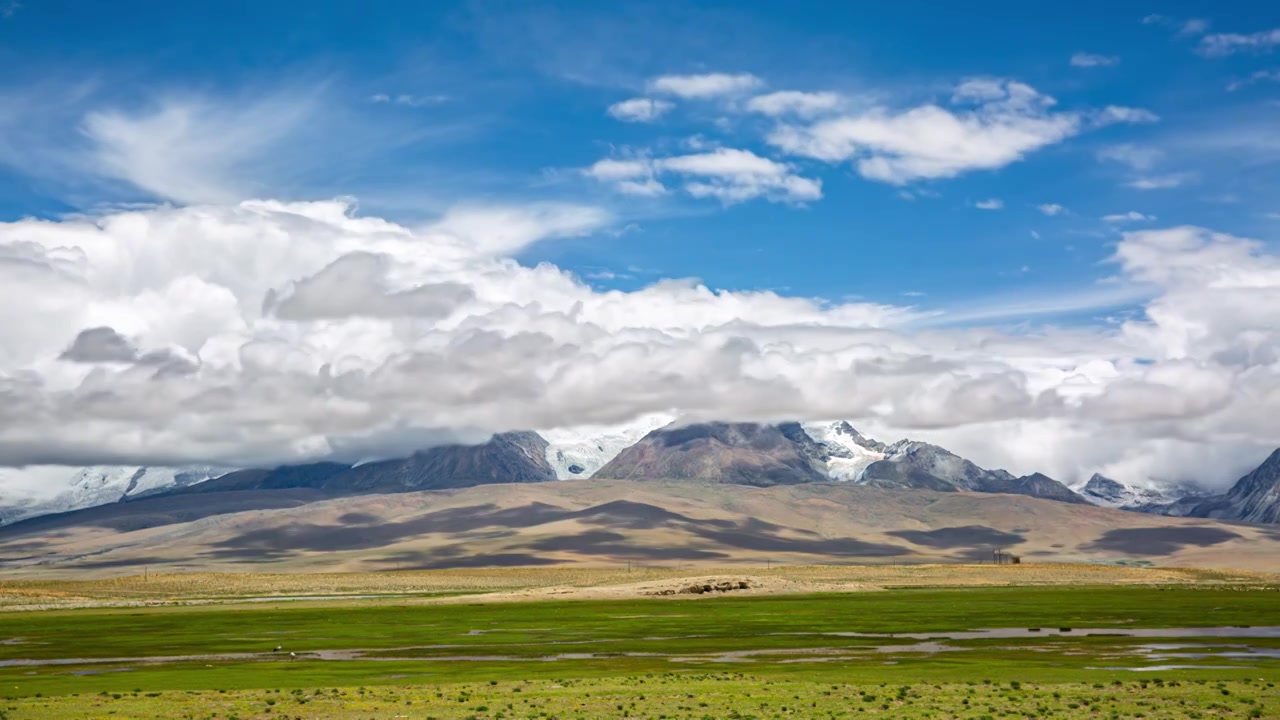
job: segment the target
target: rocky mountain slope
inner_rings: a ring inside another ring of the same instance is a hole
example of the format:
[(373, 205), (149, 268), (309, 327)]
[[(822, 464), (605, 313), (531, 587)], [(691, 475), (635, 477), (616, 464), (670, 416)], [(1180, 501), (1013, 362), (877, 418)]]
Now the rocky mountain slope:
[(887, 446), (867, 438), (845, 422), (805, 427), (796, 424), (712, 423), (662, 428), (651, 432), (598, 471), (597, 478), (699, 480), (761, 486), (837, 480), (887, 489), (916, 489), (1021, 494), (1075, 503), (1088, 502), (1065, 486), (1041, 474), (1018, 478), (1003, 470), (988, 471), (940, 447), (918, 441), (903, 441)]
[(691, 425), (661, 428), (648, 433), (638, 442), (622, 451), (596, 473), (596, 477), (619, 479), (650, 479), (697, 480), (744, 485), (763, 486), (826, 481), (821, 447), (797, 425), (778, 426), (752, 423), (704, 423)]
[(484, 484), (545, 482), (555, 480), (557, 475), (546, 459), (548, 442), (533, 431), (496, 434), (488, 442), (478, 445), (447, 445), (424, 450), (406, 458), (374, 462), (353, 466), (335, 463), (318, 463), (265, 470), (238, 471), (178, 492), (198, 493), (304, 488), (324, 491), (331, 494), (389, 493), (465, 487)]
[[(865, 436), (846, 422), (797, 424), (711, 423), (677, 426), (658, 414), (624, 426), (546, 432), (501, 433), (482, 445), (434, 447), (403, 458), (356, 465), (326, 462), (231, 472), (211, 480), (212, 469), (86, 468), (78, 473), (66, 491), (49, 503), (0, 508), (0, 524), (106, 504), (137, 501), (148, 496), (296, 490), (316, 491), (318, 497), (458, 488), (498, 483), (539, 483), (558, 479), (589, 478), (701, 481), (753, 486), (838, 482), (877, 488), (1014, 494), (1148, 512), (1262, 522), (1280, 522), (1280, 503), (1275, 496), (1276, 457), (1242, 480), (1229, 494), (1213, 498), (1197, 497), (1176, 501), (1166, 493), (1127, 486), (1097, 474), (1076, 491), (1038, 472), (1019, 478), (1001, 469), (989, 470), (936, 445), (906, 439), (888, 445)], [(236, 507), (252, 507), (252, 500), (239, 499)]]
[(1226, 494), (1215, 496), (1183, 499), (1161, 509), (1162, 514), (1178, 516), (1223, 519), (1254, 523), (1280, 523), (1280, 449), (1276, 449), (1257, 469), (1242, 477)]
[(1095, 473), (1085, 484), (1076, 488), (1077, 492), (1086, 499), (1099, 506), (1143, 512), (1155, 511), (1164, 506), (1184, 498), (1202, 497), (1203, 493), (1193, 486), (1183, 485), (1164, 488), (1137, 487), (1124, 484), (1100, 474)]

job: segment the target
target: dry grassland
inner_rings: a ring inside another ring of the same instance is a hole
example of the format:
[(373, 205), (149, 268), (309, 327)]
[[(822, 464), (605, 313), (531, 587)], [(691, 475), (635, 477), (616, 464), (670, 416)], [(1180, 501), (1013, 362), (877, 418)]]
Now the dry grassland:
[(1056, 564), (988, 565), (901, 565), (841, 566), (825, 565), (759, 568), (565, 568), (469, 569), (370, 573), (170, 573), (87, 580), (0, 580), (0, 610), (16, 610), (236, 602), (265, 598), (296, 601), (393, 598), (398, 602), (447, 602), (459, 600), (511, 601), (547, 599), (594, 599), (660, 596), (693, 583), (732, 579), (747, 579), (751, 589), (742, 594), (870, 591), (898, 587), (961, 587), (1059, 585), (1230, 585), (1244, 588), (1280, 584), (1280, 576), (1255, 572), (1172, 568)]

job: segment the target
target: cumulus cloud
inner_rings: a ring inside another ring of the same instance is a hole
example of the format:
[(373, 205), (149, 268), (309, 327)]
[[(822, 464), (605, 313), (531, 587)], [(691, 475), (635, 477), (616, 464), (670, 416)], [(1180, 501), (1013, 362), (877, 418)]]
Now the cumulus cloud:
[(704, 99), (742, 94), (763, 86), (764, 82), (758, 77), (749, 73), (730, 74), (726, 73), (709, 73), (705, 74), (675, 75), (662, 75), (649, 81), (648, 88), (651, 93), (666, 94), (688, 99)]
[(387, 256), (363, 252), (353, 252), (340, 257), (317, 273), (294, 283), (282, 299), (269, 292), (263, 308), (280, 318), (297, 321), (332, 319), (352, 317), (411, 317), (434, 319), (446, 317), (475, 296), (468, 285), (456, 282), (429, 283), (402, 290), (387, 290), (387, 275), (391, 261)]
[(729, 148), (718, 148), (712, 151), (660, 158), (601, 159), (583, 172), (589, 176), (611, 185), (621, 192), (639, 195), (659, 195), (667, 190), (658, 179), (661, 174), (678, 176), (685, 192), (694, 197), (718, 199), (728, 205), (760, 197), (775, 202), (806, 202), (822, 199), (821, 181), (799, 176), (790, 165), (759, 156), (748, 150)]
[(807, 118), (828, 113), (838, 109), (842, 103), (841, 95), (831, 92), (780, 91), (754, 97), (749, 100), (746, 106), (749, 111), (775, 117), (790, 115)]
[(1070, 64), (1075, 67), (1087, 68), (1100, 67), (1106, 67), (1118, 65), (1120, 61), (1119, 57), (1115, 56), (1108, 56), (1084, 52), (1079, 52), (1071, 56)]
[(111, 362), (126, 363), (134, 362), (138, 356), (137, 350), (130, 341), (110, 327), (98, 327), (84, 330), (79, 333), (69, 347), (60, 355), (60, 359), (76, 362), (89, 363)]
[(1066, 211), (1065, 207), (1059, 204), (1053, 203), (1044, 204), (1038, 205), (1037, 208), (1042, 214), (1049, 216), (1058, 216)]
[(808, 125), (782, 124), (768, 138), (769, 143), (790, 154), (832, 162), (853, 161), (860, 174), (865, 178), (901, 185), (915, 180), (953, 177), (971, 171), (996, 169), (1018, 161), (1028, 154), (1078, 134), (1088, 125), (1095, 127), (1118, 122), (1145, 122), (1155, 117), (1146, 111), (1114, 106), (1091, 114), (1055, 110), (1056, 100), (1023, 83), (999, 78), (974, 78), (957, 85), (948, 108), (933, 103), (905, 110), (876, 107), (862, 112), (823, 119)]
[[(158, 207), (53, 221), (28, 219), (0, 227), (0, 464), (214, 464), (241, 466), (402, 452), (408, 446), (509, 430), (626, 422), (657, 411), (735, 420), (850, 417), (886, 440), (908, 435), (941, 443), (988, 466), (1045, 471), (1069, 482), (1105, 468), (1124, 479), (1228, 481), (1275, 442), (1274, 421), (1280, 407), (1280, 260), (1258, 242), (1190, 227), (1124, 233), (1113, 257), (1115, 293), (1139, 286), (1149, 300), (1122, 325), (1012, 331), (939, 325), (927, 310), (863, 302), (839, 303), (760, 292), (713, 290), (693, 280), (664, 280), (634, 291), (599, 290), (554, 265), (523, 266), (511, 257), (529, 244), (598, 229), (607, 217), (572, 208), (465, 208), (417, 228), (355, 214), (348, 203), (255, 201), (226, 206)], [(768, 166), (743, 155), (681, 159), (664, 173), (707, 180)], [(638, 167), (620, 161), (609, 172), (622, 178)]]
[(608, 114), (616, 119), (626, 122), (646, 123), (655, 121), (674, 108), (674, 104), (668, 101), (646, 98), (633, 98), (610, 105), (607, 110)]
[(1201, 38), (1198, 48), (1199, 52), (1208, 57), (1221, 57), (1239, 53), (1253, 53), (1270, 52), (1280, 44), (1280, 28), (1247, 34), (1227, 33), (1210, 34)]
[(992, 198), (985, 200), (976, 202), (974, 207), (984, 210), (998, 210), (1003, 208), (1004, 204), (1002, 200), (997, 198)]

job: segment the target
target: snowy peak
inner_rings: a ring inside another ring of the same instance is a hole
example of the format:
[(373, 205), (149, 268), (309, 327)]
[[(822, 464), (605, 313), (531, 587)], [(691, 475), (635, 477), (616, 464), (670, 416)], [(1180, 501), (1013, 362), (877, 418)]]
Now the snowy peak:
[(835, 481), (860, 482), (867, 467), (885, 457), (885, 445), (865, 437), (846, 421), (837, 421), (828, 423), (807, 423), (802, 426), (805, 434), (824, 449), (826, 453), (826, 469), (829, 477)]
[(1117, 481), (1096, 473), (1078, 490), (1084, 496), (1097, 504), (1112, 507), (1121, 507), (1128, 504), (1128, 498), (1132, 493), (1131, 489)]
[(887, 447), (884, 443), (868, 438), (862, 434), (846, 421), (839, 421), (828, 426), (826, 433), (827, 440), (841, 445), (851, 449), (855, 447), (872, 452), (884, 453)]
[(557, 479), (588, 478), (624, 450), (634, 445), (650, 432), (670, 424), (675, 418), (664, 414), (649, 414), (627, 424), (604, 426), (586, 426), (540, 431), (540, 435), (547, 441), (546, 460), (555, 472)]
[(1277, 449), (1257, 468), (1243, 477), (1224, 495), (1200, 498), (1191, 498), (1174, 504), (1163, 510), (1166, 514), (1234, 520), (1256, 523), (1280, 523), (1280, 449)]
[(65, 512), (135, 499), (171, 489), (184, 487), (204, 481), (220, 473), (218, 469), (206, 467), (175, 468), (132, 466), (90, 466), (73, 471), (64, 490), (51, 499), (21, 506), (4, 518), (5, 523), (25, 518)]
[[(981, 491), (985, 482), (992, 474), (973, 463), (941, 447), (924, 442), (908, 440), (902, 440), (886, 448), (886, 462), (901, 465), (908, 469), (913, 477), (929, 476), (961, 490)], [(1008, 479), (1012, 477), (1002, 471), (997, 471), (997, 476), (1001, 479)], [(881, 476), (882, 481), (889, 478)]]
[(1194, 488), (1180, 486), (1164, 489), (1131, 486), (1102, 475), (1095, 473), (1084, 485), (1077, 488), (1077, 492), (1092, 503), (1106, 507), (1131, 510), (1142, 510), (1171, 503), (1179, 499), (1197, 494)]

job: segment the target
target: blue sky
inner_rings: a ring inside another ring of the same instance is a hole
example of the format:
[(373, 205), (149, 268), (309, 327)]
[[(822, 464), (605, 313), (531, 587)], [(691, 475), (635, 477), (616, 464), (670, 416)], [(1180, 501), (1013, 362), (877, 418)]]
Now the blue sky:
[[(407, 222), (425, 220), (458, 203), (560, 201), (604, 208), (612, 222), (589, 236), (539, 244), (521, 254), (522, 262), (551, 261), (605, 287), (632, 289), (665, 277), (699, 277), (715, 288), (763, 288), (836, 301), (849, 298), (944, 309), (958, 320), (1017, 322), (1030, 306), (1059, 311), (1052, 319), (1065, 323), (1110, 316), (1141, 294), (1103, 283), (1120, 229), (1191, 224), (1262, 239), (1276, 236), (1280, 171), (1280, 55), (1262, 33), (1280, 25), (1280, 10), (1261, 3), (983, 3), (979, 7), (934, 3), (292, 3), (90, 3), (26, 0), (8, 3), (0, 29), (1, 98), (0, 219), (57, 215), (121, 203), (192, 202), (232, 194), (298, 199), (355, 196), (363, 211)], [(983, 109), (951, 102), (958, 86), (974, 77), (1019, 82), (1056, 101), (1045, 115), (1077, 114), (1080, 127), (994, 162), (963, 164), (938, 177), (868, 178), (856, 166), (862, 150), (822, 159), (769, 142), (778, 125), (807, 127), (822, 120), (773, 117), (743, 109), (752, 97), (782, 91), (839, 94), (848, 116), (935, 106), (958, 115)], [(658, 171), (662, 196), (630, 195), (583, 172), (602, 159), (668, 158), (720, 149), (742, 150), (784, 165), (790, 174), (821, 183), (820, 197), (725, 199), (691, 196), (679, 175)], [(117, 118), (143, 136), (168, 132), (145, 122), (164, 107), (186, 109), (200, 126), (181, 139), (200, 142), (199, 131), (230, 138), (216, 178), (136, 180), (135, 171), (102, 171), (102, 138), (85, 129), (94, 114)], [(695, 99), (654, 89), (654, 78), (714, 74), (754, 77), (746, 90)], [(606, 109), (634, 97), (671, 104), (651, 122), (621, 122)], [(1138, 121), (1104, 122), (1090, 119), (1111, 105), (1149, 113)], [(1208, 39), (1226, 34), (1255, 39), (1210, 51)], [(1102, 217), (1130, 213), (1155, 218), (1108, 222)], [(91, 168), (68, 155), (97, 152)]]
[[(929, 439), (985, 465), (1082, 481), (1097, 471), (1135, 484), (1187, 480), (1222, 486), (1274, 450), (1280, 401), (1280, 8), (1257, 3), (518, 3), (191, 3), (0, 0), (0, 424), (0, 468), (109, 464), (246, 466), (391, 456), (451, 438), (478, 440), (500, 430), (622, 426), (654, 413), (727, 420), (849, 419), (875, 437)], [(0, 474), (0, 487), (40, 484)]]

